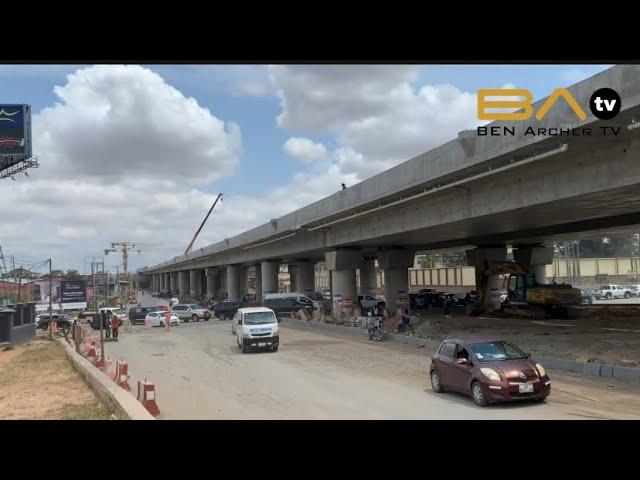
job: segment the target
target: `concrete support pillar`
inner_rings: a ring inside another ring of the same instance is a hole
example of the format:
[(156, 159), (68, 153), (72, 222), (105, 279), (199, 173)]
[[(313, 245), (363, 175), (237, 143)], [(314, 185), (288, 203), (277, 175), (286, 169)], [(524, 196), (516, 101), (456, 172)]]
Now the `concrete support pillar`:
[(157, 282), (157, 275), (153, 274), (152, 277), (152, 290), (155, 291), (153, 292), (158, 291)]
[(227, 267), (222, 267), (219, 272), (219, 276), (220, 286), (217, 293), (222, 298), (226, 298), (227, 294), (227, 288), (228, 284), (227, 279)]
[(165, 273), (164, 275), (165, 279), (164, 290), (166, 291), (170, 291), (170, 275), (169, 273)]
[[(351, 269), (330, 270), (333, 305), (334, 309), (334, 317), (337, 317), (338, 310), (347, 305), (357, 306), (357, 295), (356, 272), (356, 268), (349, 268)], [(335, 301), (336, 296), (342, 300), (340, 301)]]
[(386, 308), (394, 314), (397, 308), (409, 308), (408, 296), (409, 292), (409, 278), (408, 269), (414, 266), (414, 250), (408, 250), (400, 249), (396, 250), (381, 251), (378, 255), (378, 261), (380, 266), (384, 271), (384, 287)]
[(519, 247), (513, 250), (514, 260), (522, 266), (526, 270), (535, 275), (535, 281), (540, 284), (546, 284), (547, 280), (546, 275), (546, 265), (553, 263), (553, 258), (554, 250), (552, 247), (536, 246), (528, 246), (524, 247)]
[(466, 251), (467, 261), (468, 265), (475, 267), (476, 287), (478, 297), (479, 311), (495, 309), (499, 307), (499, 292), (491, 296), (491, 292), (500, 288), (500, 279), (499, 275), (488, 275), (488, 271), (497, 267), (506, 261), (507, 253), (506, 247), (484, 247)]
[(296, 263), (296, 277), (295, 292), (299, 292), (311, 297), (315, 292), (315, 263), (310, 261)]
[(196, 269), (189, 270), (189, 278), (190, 288), (189, 292), (191, 296), (195, 296), (199, 294), (200, 288), (200, 270)]
[(297, 290), (297, 268), (295, 264), (288, 264), (287, 267), (288, 272), (290, 280), (289, 291), (290, 292), (296, 292)]
[(184, 296), (189, 295), (190, 291), (190, 278), (189, 271), (178, 271), (178, 290), (180, 296)]
[(279, 265), (277, 262), (270, 261), (261, 262), (261, 270), (262, 292), (262, 298), (269, 293), (278, 293), (279, 287), (278, 283)]
[(248, 292), (248, 285), (249, 267), (245, 266), (242, 266), (240, 270), (240, 279), (239, 281), (240, 295), (241, 300)]
[(254, 264), (255, 285), (255, 289), (256, 301), (261, 304), (262, 300), (262, 273), (261, 264)]
[(375, 258), (364, 258), (359, 269), (360, 287), (360, 293), (364, 295), (373, 295), (377, 287), (377, 277), (375, 263)]
[(177, 289), (177, 272), (171, 272), (169, 275), (169, 281), (170, 291), (174, 293)]
[(242, 269), (240, 265), (228, 265), (227, 268), (227, 290), (228, 300), (233, 301), (238, 301), (241, 299), (240, 280), (241, 279)]
[(361, 260), (361, 253), (356, 250), (334, 250), (325, 252), (325, 259), (330, 275), (332, 302), (332, 314), (334, 318), (338, 319), (342, 310), (357, 306), (357, 294), (356, 269), (360, 266)]
[(206, 278), (206, 294), (211, 297), (215, 295), (217, 291), (220, 287), (219, 278), (219, 273), (218, 269), (214, 268), (205, 268)]

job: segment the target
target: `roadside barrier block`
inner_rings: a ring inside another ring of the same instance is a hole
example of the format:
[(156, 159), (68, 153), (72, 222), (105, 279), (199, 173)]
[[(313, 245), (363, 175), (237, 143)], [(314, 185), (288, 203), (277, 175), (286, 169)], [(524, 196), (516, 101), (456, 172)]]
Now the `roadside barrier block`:
[(125, 390), (130, 392), (131, 390), (130, 386), (128, 382), (129, 377), (128, 370), (128, 363), (125, 361), (118, 361), (116, 365), (116, 382), (119, 386)]
[(640, 381), (640, 370), (626, 367), (621, 367), (613, 366), (612, 369), (613, 377), (616, 378), (625, 380)]
[(155, 389), (155, 385), (151, 382), (146, 381), (138, 381), (138, 392), (137, 397), (139, 402), (146, 408), (149, 413), (155, 417), (160, 416), (160, 411), (156, 401)]
[(601, 376), (601, 370), (603, 365), (602, 364), (594, 363), (585, 363), (584, 366), (584, 374), (586, 375)]
[(612, 378), (614, 376), (613, 373), (613, 368), (611, 365), (607, 365), (603, 364), (600, 369), (600, 376)]

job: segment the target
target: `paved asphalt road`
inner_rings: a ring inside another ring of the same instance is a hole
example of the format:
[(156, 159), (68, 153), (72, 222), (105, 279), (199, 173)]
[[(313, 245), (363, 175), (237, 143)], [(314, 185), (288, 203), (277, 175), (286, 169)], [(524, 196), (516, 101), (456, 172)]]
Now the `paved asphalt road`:
[[(545, 403), (521, 403), (480, 408), (475, 406), (470, 398), (453, 393), (437, 394), (432, 391), (426, 375), (429, 359), (424, 349), (400, 345), (395, 342), (371, 343), (359, 329), (343, 334), (309, 329), (303, 325), (281, 325), (281, 345), (279, 351), (242, 354), (236, 345), (229, 321), (212, 320), (207, 322), (186, 323), (167, 331), (161, 327), (147, 331), (143, 326), (135, 326), (132, 332), (123, 332), (119, 342), (106, 344), (106, 354), (113, 359), (126, 358), (134, 381), (145, 377), (155, 383), (162, 419), (543, 419), (640, 418), (640, 386), (552, 373), (552, 393)], [(157, 299), (143, 297), (143, 304), (157, 303)]]

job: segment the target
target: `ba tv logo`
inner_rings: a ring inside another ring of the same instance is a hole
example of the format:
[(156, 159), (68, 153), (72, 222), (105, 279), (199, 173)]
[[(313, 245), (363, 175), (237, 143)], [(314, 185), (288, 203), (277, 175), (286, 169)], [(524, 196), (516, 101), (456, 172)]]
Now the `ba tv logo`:
[[(532, 95), (528, 89), (481, 89), (477, 91), (478, 105), (478, 118), (482, 120), (529, 120), (533, 114)], [(621, 108), (621, 99), (617, 92), (609, 88), (602, 88), (595, 91), (590, 98), (589, 105), (591, 111), (595, 117), (604, 120), (612, 119), (618, 114)], [(548, 112), (561, 97), (566, 102), (580, 120), (586, 120), (586, 113), (567, 89), (563, 88), (556, 88), (535, 114), (536, 120), (542, 120)], [(496, 112), (487, 110), (506, 109), (515, 109), (519, 110), (514, 112)], [(487, 97), (509, 97), (509, 100), (488, 100)], [(514, 100), (517, 96), (521, 100)]]

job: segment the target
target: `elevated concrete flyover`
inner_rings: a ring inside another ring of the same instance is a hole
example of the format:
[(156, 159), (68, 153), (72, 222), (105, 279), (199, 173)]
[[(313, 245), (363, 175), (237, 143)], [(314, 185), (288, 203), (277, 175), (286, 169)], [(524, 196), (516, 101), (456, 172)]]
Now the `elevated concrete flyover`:
[[(208, 269), (227, 270), (227, 278), (236, 282), (235, 267), (241, 266), (319, 261), (326, 258), (326, 252), (336, 251), (343, 268), (333, 267), (337, 271), (354, 272), (365, 259), (389, 257), (388, 252), (425, 250), (468, 245), (495, 248), (511, 243), (530, 245), (542, 243), (557, 236), (593, 230), (604, 231), (640, 224), (640, 129), (632, 128), (640, 118), (640, 65), (614, 67), (567, 88), (588, 116), (581, 121), (564, 100), (557, 101), (542, 120), (492, 122), (489, 126), (514, 129), (515, 135), (478, 136), (476, 130), (462, 132), (453, 140), (351, 187), (241, 234), (142, 271), (149, 274)], [(589, 101), (594, 91), (602, 87), (614, 88), (622, 98), (622, 110), (613, 120), (602, 121), (590, 114)], [(591, 129), (592, 135), (539, 136), (523, 134), (530, 125), (536, 129)], [(353, 282), (340, 272), (343, 294), (353, 292)], [(618, 136), (599, 133), (602, 126), (620, 128)], [(402, 255), (403, 262), (387, 268), (404, 269), (410, 256)], [(544, 99), (532, 105), (534, 113), (540, 109)], [(261, 267), (263, 291), (265, 270)]]

